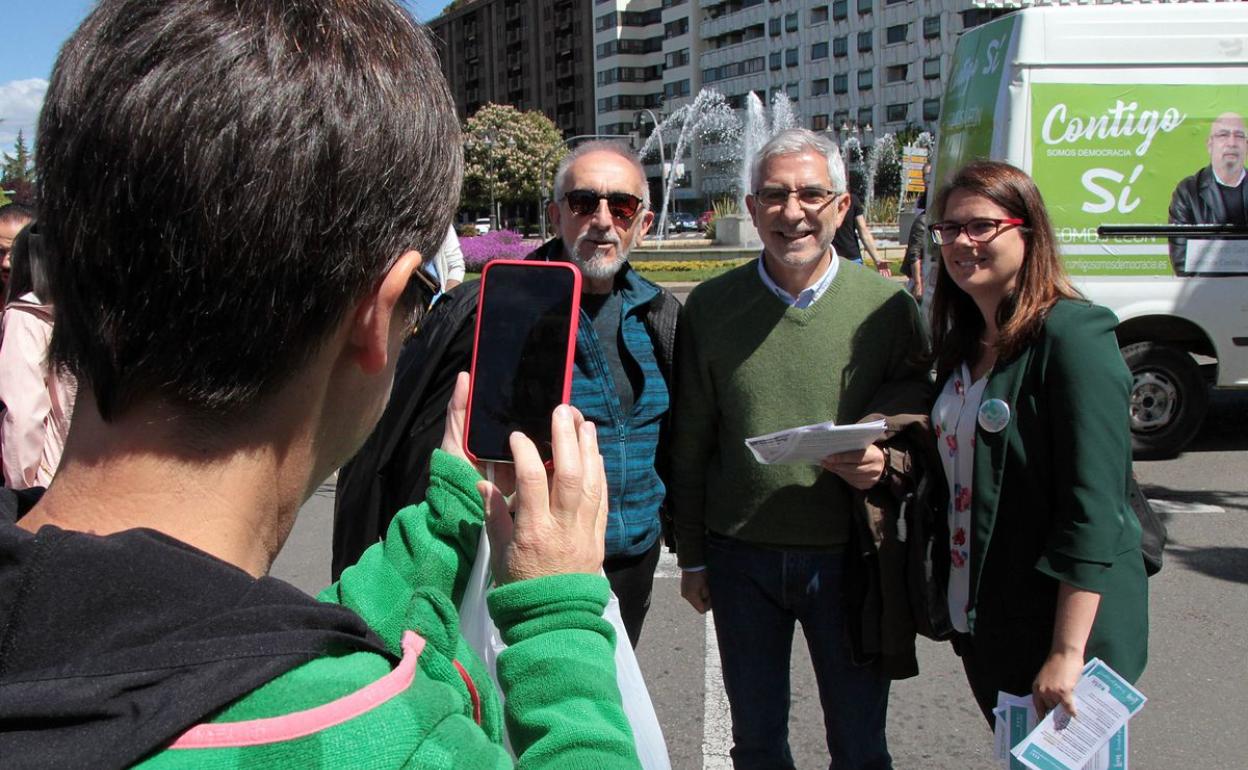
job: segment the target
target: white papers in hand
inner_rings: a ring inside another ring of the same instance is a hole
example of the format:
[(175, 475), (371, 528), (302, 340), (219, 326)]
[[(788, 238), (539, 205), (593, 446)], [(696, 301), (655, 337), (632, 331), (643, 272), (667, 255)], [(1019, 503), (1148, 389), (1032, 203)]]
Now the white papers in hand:
[(1074, 693), (1079, 716), (1071, 718), (1061, 705), (1050, 711), (1031, 734), (1011, 750), (1011, 754), (1029, 768), (1036, 770), (1078, 770), (1088, 765), (1108, 743), (1112, 752), (1125, 757), (1127, 749), (1127, 735), (1122, 729), (1143, 706), (1147, 699), (1138, 690), (1097, 658), (1087, 661)]
[(745, 443), (759, 464), (817, 464), (828, 455), (864, 449), (878, 439), (886, 430), (886, 422), (882, 420), (838, 426), (832, 421), (789, 429), (747, 439)]

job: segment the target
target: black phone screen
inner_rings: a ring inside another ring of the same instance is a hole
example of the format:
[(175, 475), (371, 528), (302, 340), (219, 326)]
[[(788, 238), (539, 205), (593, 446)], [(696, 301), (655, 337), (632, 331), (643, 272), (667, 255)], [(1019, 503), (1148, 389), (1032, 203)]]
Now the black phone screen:
[(579, 275), (568, 265), (534, 264), (490, 264), (483, 277), (472, 371), (473, 387), (469, 406), (466, 442), (468, 451), (478, 460), (512, 460), (508, 436), (518, 430), (533, 440), (545, 461), (551, 458), (550, 416), (555, 407), (564, 401), (569, 388), (575, 329), (573, 313), (579, 305)]

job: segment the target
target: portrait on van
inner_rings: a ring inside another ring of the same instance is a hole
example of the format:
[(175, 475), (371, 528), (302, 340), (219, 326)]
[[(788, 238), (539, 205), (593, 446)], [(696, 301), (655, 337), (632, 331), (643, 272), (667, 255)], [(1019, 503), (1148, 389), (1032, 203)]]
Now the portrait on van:
[[(1236, 225), (1248, 231), (1248, 187), (1245, 183), (1245, 161), (1248, 154), (1248, 135), (1242, 113), (1224, 112), (1211, 121), (1206, 142), (1209, 163), (1178, 182), (1171, 196), (1168, 221), (1172, 224)], [(1211, 239), (1170, 238), (1170, 255), (1175, 274), (1184, 275), (1196, 272), (1225, 272), (1228, 268), (1233, 269), (1248, 256), (1248, 247), (1241, 242)]]

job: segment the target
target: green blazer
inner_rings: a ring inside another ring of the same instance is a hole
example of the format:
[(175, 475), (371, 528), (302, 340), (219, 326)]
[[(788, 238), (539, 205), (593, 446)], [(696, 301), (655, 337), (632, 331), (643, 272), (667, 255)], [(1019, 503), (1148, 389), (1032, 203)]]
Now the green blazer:
[(1053, 628), (1059, 580), (1102, 595), (1085, 656), (1100, 658), (1132, 682), (1142, 673), (1147, 657), (1147, 582), (1140, 550), (1140, 526), (1128, 503), (1127, 484), (1131, 468), (1128, 404), (1130, 377), (1113, 334), (1118, 320), (1109, 310), (1083, 302), (1062, 300), (1053, 308), (1038, 338), (1013, 358), (996, 363), (980, 403), (999, 398), (1010, 407), (1009, 422), (996, 433), (977, 424), (974, 463), (968, 624), (977, 645), (995, 645), (1007, 661), (1012, 645), (1033, 649), (1035, 656), (1046, 652)]

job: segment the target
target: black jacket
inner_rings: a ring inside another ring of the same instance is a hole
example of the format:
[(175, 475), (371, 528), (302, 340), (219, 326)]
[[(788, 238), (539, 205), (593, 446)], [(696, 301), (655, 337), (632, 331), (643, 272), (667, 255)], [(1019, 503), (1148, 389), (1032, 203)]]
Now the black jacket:
[(342, 606), (321, 602), (272, 577), (257, 579), (212, 556), (150, 529), (135, 529), (103, 537), (44, 526), (35, 534), (0, 520), (0, 767), (110, 768), (130, 766), (243, 695), (311, 659), (346, 650), (369, 651), (392, 658), (359, 616)]
[[(1173, 224), (1228, 224), (1228, 214), (1211, 167), (1206, 166), (1194, 174), (1181, 180), (1173, 191), (1169, 211), (1169, 222)], [(1176, 275), (1189, 275), (1185, 268), (1186, 238), (1170, 238), (1170, 257)], [(1244, 198), (1244, 209), (1248, 212), (1248, 182), (1239, 187)]]
[[(376, 428), (358, 452), (338, 473), (335, 502), (332, 569), (334, 580), (384, 534), (397, 510), (422, 500), (429, 482), (429, 456), (441, 443), (446, 410), (458, 372), (470, 368), (477, 307), (479, 283), (475, 281), (462, 284), (441, 297), (401, 353), (391, 398)], [(653, 342), (659, 367), (670, 389), (674, 384), (673, 369), (675, 337), (680, 304), (670, 292), (661, 289), (642, 318)], [(662, 479), (669, 479), (670, 410), (661, 427), (656, 467)], [(554, 238), (534, 251), (526, 259), (563, 260), (563, 241)], [(670, 520), (664, 510), (664, 531), (670, 535)]]

